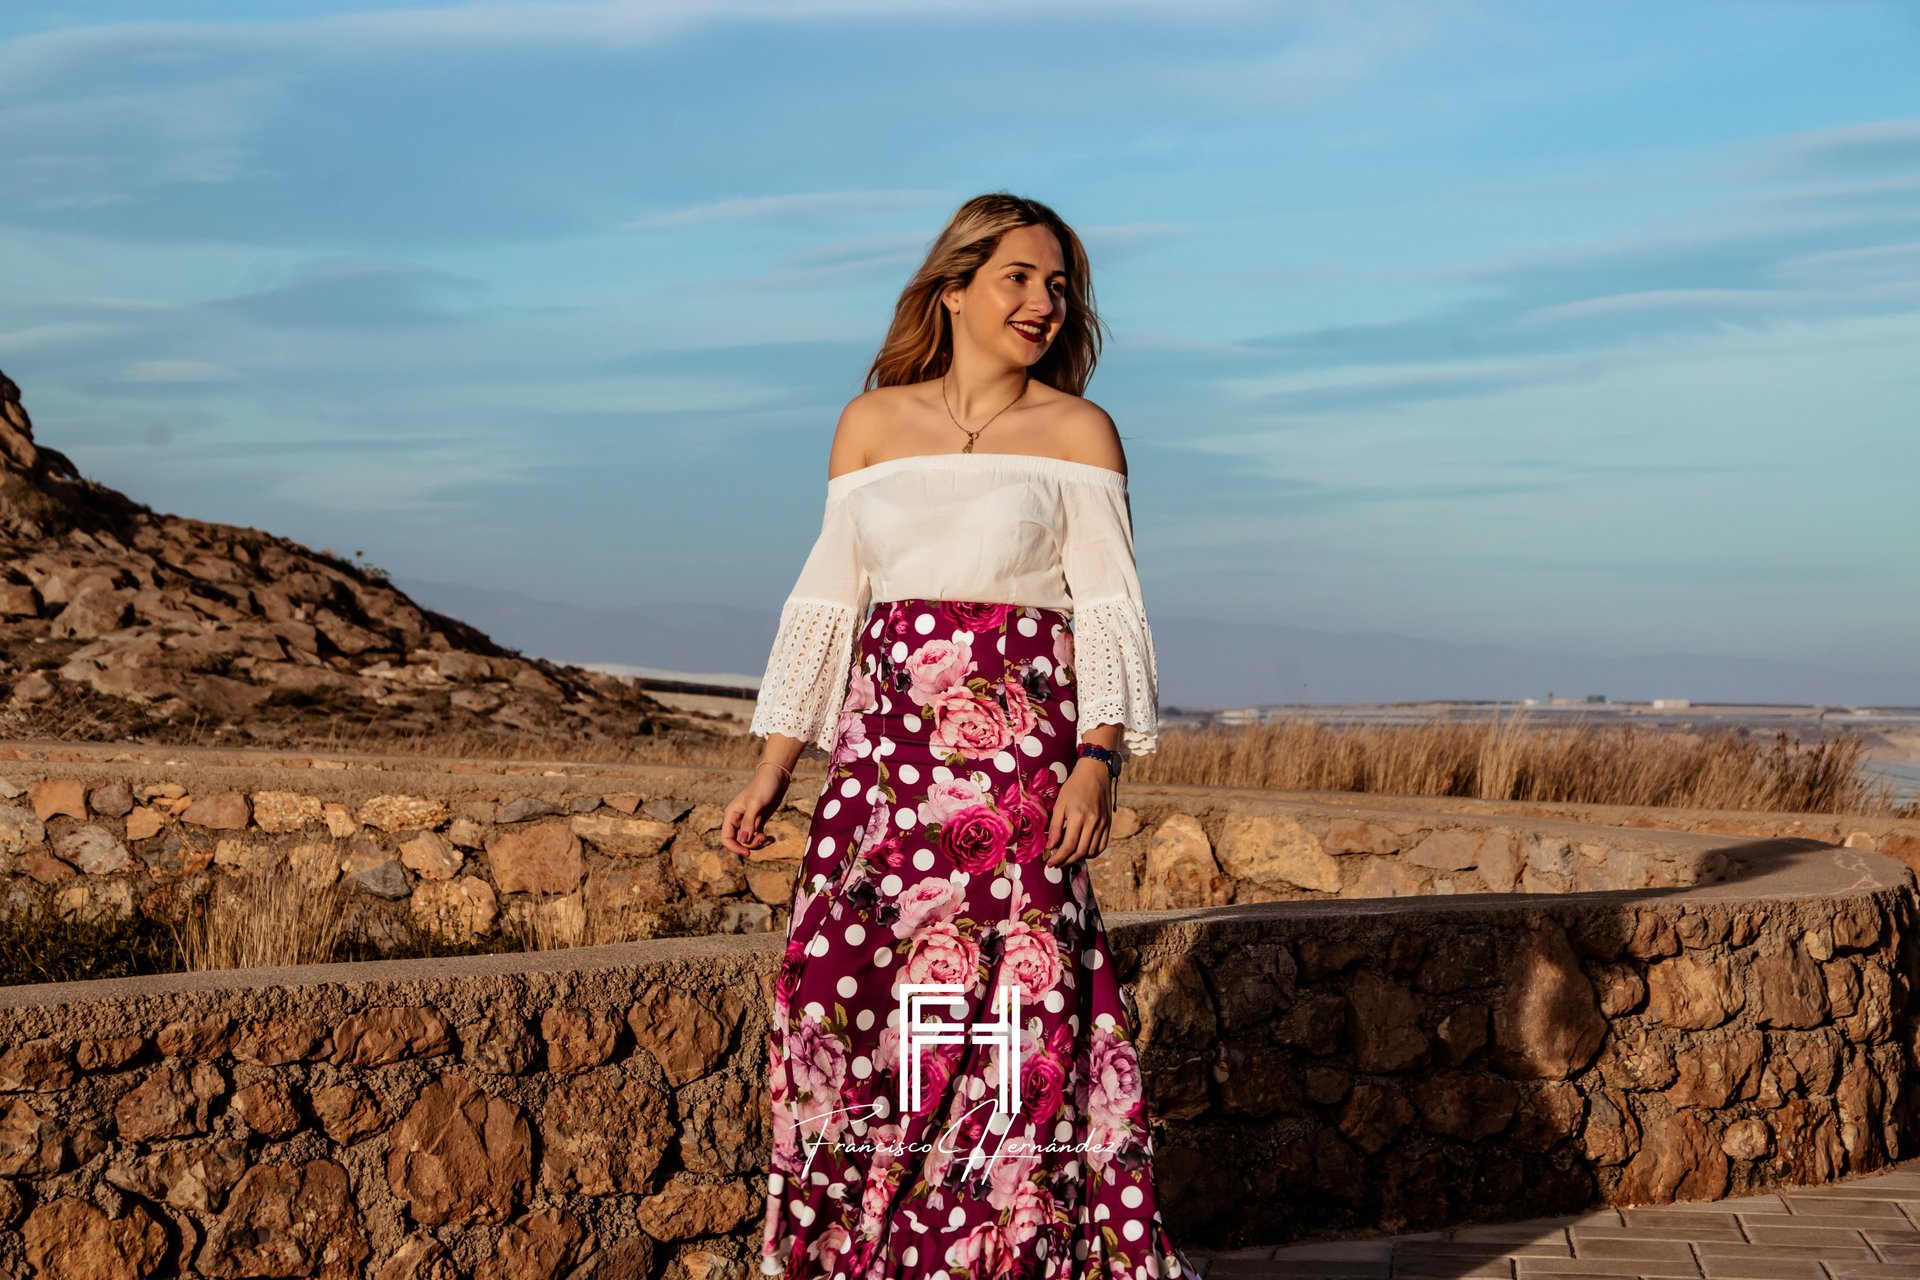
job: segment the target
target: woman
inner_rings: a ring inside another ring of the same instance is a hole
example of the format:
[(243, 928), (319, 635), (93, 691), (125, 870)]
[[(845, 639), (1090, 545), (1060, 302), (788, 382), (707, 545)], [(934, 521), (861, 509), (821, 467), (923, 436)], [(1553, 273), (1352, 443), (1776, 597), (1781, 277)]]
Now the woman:
[[(1158, 1210), (1134, 1036), (1085, 862), (1106, 848), (1120, 761), (1157, 744), (1155, 655), (1135, 569), (1124, 454), (1109, 416), (1080, 396), (1098, 359), (1099, 332), (1085, 252), (1075, 233), (1046, 205), (997, 192), (970, 200), (956, 212), (903, 294), (864, 391), (842, 413), (832, 448), (824, 526), (785, 605), (750, 729), (768, 741), (752, 779), (726, 810), (722, 842), (742, 856), (762, 847), (801, 752), (815, 746), (829, 758), (793, 897), (768, 1046), (775, 1131), (761, 1268), (764, 1275), (875, 1280), (943, 1275), (1151, 1280), (1197, 1274), (1169, 1239)], [(944, 984), (909, 1013), (900, 999), (906, 984)]]

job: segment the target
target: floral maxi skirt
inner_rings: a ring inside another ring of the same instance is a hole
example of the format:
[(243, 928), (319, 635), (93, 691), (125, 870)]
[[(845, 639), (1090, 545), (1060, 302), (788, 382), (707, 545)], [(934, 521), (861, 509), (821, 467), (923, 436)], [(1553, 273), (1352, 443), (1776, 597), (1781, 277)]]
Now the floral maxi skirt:
[[(1159, 1214), (1134, 1032), (1084, 861), (1048, 868), (1045, 840), (1057, 792), (1075, 761), (1077, 740), (1071, 615), (1051, 608), (916, 598), (875, 603), (863, 622), (829, 766), (796, 882), (768, 1043), (774, 1137), (760, 1270), (771, 1277), (877, 1280), (933, 1276), (1073, 1280), (1175, 1280), (1198, 1273), (1171, 1241)], [(903, 1017), (902, 986), (945, 983), (910, 995), (921, 1004)]]

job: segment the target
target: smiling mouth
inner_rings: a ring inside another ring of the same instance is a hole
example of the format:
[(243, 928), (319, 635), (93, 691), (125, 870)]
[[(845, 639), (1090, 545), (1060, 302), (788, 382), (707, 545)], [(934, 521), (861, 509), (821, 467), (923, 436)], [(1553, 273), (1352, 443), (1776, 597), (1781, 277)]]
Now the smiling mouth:
[(1011, 326), (1020, 334), (1036, 344), (1045, 340), (1045, 326), (1036, 323), (1028, 322), (1011, 322)]

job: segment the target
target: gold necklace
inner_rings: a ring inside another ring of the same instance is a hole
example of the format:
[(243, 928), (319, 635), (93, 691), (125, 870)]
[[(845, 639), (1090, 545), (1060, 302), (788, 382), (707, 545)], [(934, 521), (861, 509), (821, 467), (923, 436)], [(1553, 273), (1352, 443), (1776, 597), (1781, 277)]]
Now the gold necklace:
[(943, 373), (942, 382), (943, 404), (957, 428), (968, 436), (967, 442), (960, 452), (968, 454), (973, 452), (975, 440), (997, 417), (1022, 399), (1030, 383), (1030, 378), (1023, 381), (1022, 391), (1009, 404), (998, 411), (977, 429), (969, 431), (962, 425), (954, 414), (947, 399), (946, 388), (946, 377)]

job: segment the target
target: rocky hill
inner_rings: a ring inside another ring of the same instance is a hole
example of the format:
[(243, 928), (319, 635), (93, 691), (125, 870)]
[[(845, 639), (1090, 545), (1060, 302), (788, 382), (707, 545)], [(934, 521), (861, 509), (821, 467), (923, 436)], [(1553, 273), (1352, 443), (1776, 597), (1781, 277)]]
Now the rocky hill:
[(296, 745), (447, 734), (489, 740), (628, 741), (686, 724), (624, 678), (524, 657), (459, 621), (422, 608), (372, 570), (263, 531), (162, 514), (82, 476), (67, 456), (37, 443), (17, 385), (0, 373), (0, 733), (47, 732), (93, 740), (193, 741)]

